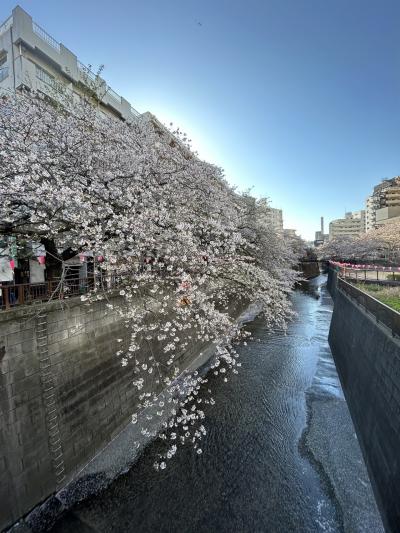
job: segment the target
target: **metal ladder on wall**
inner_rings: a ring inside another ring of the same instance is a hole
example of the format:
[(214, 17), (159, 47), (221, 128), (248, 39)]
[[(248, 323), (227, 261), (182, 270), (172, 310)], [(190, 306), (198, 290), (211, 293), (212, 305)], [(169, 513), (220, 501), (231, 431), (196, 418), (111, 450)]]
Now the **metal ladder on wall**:
[(48, 351), (48, 342), (47, 313), (42, 310), (40, 310), (36, 318), (36, 331), (37, 349), (39, 357), (40, 374), (42, 389), (42, 394), (45, 411), (45, 416), (48, 438), (49, 449), (51, 457), (53, 471), (55, 476), (57, 490), (61, 488), (62, 484), (65, 479), (65, 467), (60, 433), (59, 428), (56, 398), (56, 385), (51, 366), (51, 362)]

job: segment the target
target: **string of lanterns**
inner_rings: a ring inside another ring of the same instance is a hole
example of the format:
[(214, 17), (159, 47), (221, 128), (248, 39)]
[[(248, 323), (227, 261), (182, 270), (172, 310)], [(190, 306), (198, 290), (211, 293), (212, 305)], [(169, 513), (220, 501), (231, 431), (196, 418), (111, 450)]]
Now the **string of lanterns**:
[(331, 264), (340, 268), (344, 268), (358, 270), (377, 270), (391, 272), (395, 272), (400, 271), (400, 267), (392, 267), (376, 265), (363, 264), (359, 264), (345, 263), (334, 261), (330, 261)]

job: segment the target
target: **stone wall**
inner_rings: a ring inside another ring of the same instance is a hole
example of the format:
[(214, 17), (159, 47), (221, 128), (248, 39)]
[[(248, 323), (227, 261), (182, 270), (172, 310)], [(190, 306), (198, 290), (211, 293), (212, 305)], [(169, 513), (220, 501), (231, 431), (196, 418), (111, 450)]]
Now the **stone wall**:
[[(50, 495), (62, 488), (101, 450), (128, 425), (138, 399), (138, 391), (132, 384), (133, 377), (130, 365), (123, 367), (116, 353), (121, 346), (116, 339), (127, 339), (127, 330), (117, 313), (109, 310), (104, 301), (88, 305), (76, 298), (43, 306), (22, 307), (0, 312), (0, 529), (10, 525)], [(194, 341), (181, 356), (180, 366), (186, 367), (198, 356), (202, 347)], [(148, 357), (151, 350), (158, 350), (157, 345), (147, 343), (140, 351), (140, 359)]]
[(373, 316), (368, 314), (337, 288), (331, 271), (330, 276), (331, 291), (335, 294), (335, 302), (329, 337), (330, 345), (368, 469), (374, 491), (385, 525), (389, 531), (400, 531), (400, 499), (399, 495), (400, 479), (400, 340), (391, 336), (390, 332), (385, 326), (378, 324)]
[(300, 263), (302, 273), (304, 277), (304, 278), (309, 279), (316, 277), (320, 274), (320, 270), (319, 265), (317, 261), (304, 261)]

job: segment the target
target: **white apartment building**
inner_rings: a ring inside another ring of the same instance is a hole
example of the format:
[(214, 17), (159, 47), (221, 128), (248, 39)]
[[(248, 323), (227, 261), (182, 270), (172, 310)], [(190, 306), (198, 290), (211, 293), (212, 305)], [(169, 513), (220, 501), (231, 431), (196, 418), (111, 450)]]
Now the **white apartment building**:
[(271, 225), (277, 230), (282, 231), (283, 229), (283, 219), (282, 210), (280, 209), (273, 208), (269, 207), (268, 210), (268, 215)]
[(370, 196), (366, 198), (366, 210), (365, 208), (366, 215), (366, 232), (368, 232), (375, 228), (376, 211), (375, 207), (375, 203), (373, 195)]
[(259, 199), (258, 204), (260, 210), (259, 212), (265, 222), (272, 226), (275, 230), (283, 232), (283, 219), (282, 210), (270, 207), (268, 200), (264, 199)]
[[(52, 98), (56, 97), (60, 89), (71, 96), (83, 94), (88, 89), (95, 89), (99, 100), (99, 108), (102, 113), (130, 123), (134, 122), (140, 116), (147, 120), (152, 120), (158, 126), (163, 128), (151, 114), (147, 113), (140, 115), (131, 105), (128, 101), (112, 90), (104, 80), (86, 67), (77, 59), (76, 55), (50, 35), (33, 20), (30, 15), (17, 5), (7, 20), (0, 25), (0, 93), (12, 92), (24, 87), (38, 91), (47, 95)], [(0, 242), (0, 282), (12, 282), (15, 273), (10, 269), (9, 259), (11, 253), (6, 244)], [(29, 266), (24, 269), (29, 273), (29, 282), (43, 283), (45, 279), (45, 266), (30, 258)], [(77, 256), (76, 261), (80, 277), (87, 277), (86, 263), (82, 263)]]
[(352, 238), (356, 238), (365, 233), (366, 229), (365, 216), (365, 211), (363, 210), (353, 212), (349, 212), (345, 213), (345, 218), (332, 221), (329, 225), (329, 240), (342, 237)]
[(366, 201), (366, 232), (370, 231), (380, 225), (389, 223), (399, 219), (400, 215), (400, 175), (391, 179), (384, 180), (378, 185), (374, 187), (373, 194), (368, 197)]
[(7, 20), (0, 25), (0, 90), (15, 90), (24, 86), (40, 91), (52, 97), (58, 84), (79, 95), (91, 82), (95, 82), (99, 89), (98, 93), (101, 103), (101, 111), (115, 116), (127, 122), (133, 122), (140, 115), (129, 102), (110, 88), (105, 81), (86, 67), (78, 60), (76, 55), (50, 35), (33, 20), (30, 15), (17, 5)]

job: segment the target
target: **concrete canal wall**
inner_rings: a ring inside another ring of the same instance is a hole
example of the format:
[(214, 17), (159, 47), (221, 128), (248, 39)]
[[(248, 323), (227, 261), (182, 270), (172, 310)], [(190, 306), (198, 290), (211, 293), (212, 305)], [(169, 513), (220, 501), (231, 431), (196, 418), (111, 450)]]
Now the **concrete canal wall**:
[[(116, 354), (123, 344), (116, 339), (128, 340), (128, 331), (119, 315), (106, 307), (106, 302), (101, 301), (88, 305), (77, 299), (51, 303), (44, 307), (24, 306), (0, 313), (0, 530), (13, 523), (50, 495), (58, 491), (76, 477), (78, 472), (128, 425), (138, 400), (138, 390), (132, 385), (133, 371), (130, 365), (124, 368)], [(180, 368), (188, 367), (198, 356), (203, 347), (191, 340), (190, 346), (180, 357)], [(145, 359), (159, 346), (147, 342), (140, 351), (139, 359)]]
[(300, 263), (302, 273), (305, 279), (310, 279), (314, 277), (317, 277), (320, 273), (319, 263), (316, 261), (304, 261)]
[(335, 302), (329, 337), (329, 341), (345, 395), (357, 433), (383, 520), (387, 529), (394, 532), (400, 531), (400, 365), (400, 339), (392, 336), (392, 332), (341, 290), (337, 285), (336, 274), (330, 270), (328, 285)]

